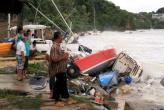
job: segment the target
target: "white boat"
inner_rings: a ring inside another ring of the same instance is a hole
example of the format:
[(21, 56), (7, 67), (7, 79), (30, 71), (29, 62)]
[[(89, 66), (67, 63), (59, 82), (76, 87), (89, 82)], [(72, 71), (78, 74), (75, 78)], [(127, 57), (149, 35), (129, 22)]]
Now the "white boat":
[[(36, 41), (36, 48), (38, 52), (45, 52), (50, 49), (52, 45), (52, 41), (50, 40), (45, 40), (44, 37), (43, 30), (49, 28), (49, 26), (41, 25), (37, 25), (31, 24), (29, 25), (24, 25), (23, 28), (24, 30), (28, 30), (29, 28), (33, 33), (35, 29), (36, 30), (41, 30), (42, 34), (41, 33), (42, 36), (38, 38), (31, 38), (31, 42)], [(14, 30), (14, 32), (17, 28), (17, 26), (13, 26), (15, 27), (11, 27), (10, 30)]]
[(115, 71), (116, 71), (121, 74), (123, 75), (125, 74), (129, 74), (133, 79), (133, 80), (137, 81), (139, 80), (141, 75), (142, 75), (143, 70), (140, 64), (126, 53), (122, 52), (118, 55), (118, 56), (116, 60), (112, 69)]
[(36, 41), (36, 48), (38, 52), (46, 52), (48, 49), (49, 51), (52, 45), (53, 44), (51, 40), (44, 40), (40, 38), (33, 38), (32, 37), (31, 42)]

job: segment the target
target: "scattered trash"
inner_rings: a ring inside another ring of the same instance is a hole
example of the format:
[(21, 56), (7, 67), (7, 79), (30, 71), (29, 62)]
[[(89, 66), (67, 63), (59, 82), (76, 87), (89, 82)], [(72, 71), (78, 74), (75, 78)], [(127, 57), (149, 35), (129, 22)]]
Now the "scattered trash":
[(77, 91), (72, 88), (70, 89), (69, 87), (68, 92), (71, 94), (78, 94)]
[(103, 105), (103, 106), (109, 110), (118, 110), (118, 102), (114, 101), (108, 101), (110, 100), (106, 101), (105, 101)]
[(126, 85), (122, 86), (120, 89), (122, 94), (129, 94), (131, 90), (132, 90), (130, 86)]
[(33, 76), (35, 77), (31, 77), (29, 80), (29, 84), (33, 89), (38, 90), (44, 89), (46, 87), (47, 83), (46, 77), (42, 76)]
[(116, 95), (119, 95), (120, 91), (120, 89), (118, 87), (116, 90)]
[(90, 89), (89, 85), (83, 81), (78, 79), (74, 79), (68, 82), (70, 83), (68, 85), (70, 90), (74, 91), (74, 93), (78, 94), (87, 93)]
[(104, 99), (103, 95), (99, 92), (96, 92), (95, 97), (95, 103), (103, 105), (102, 104), (104, 103)]
[(94, 87), (91, 87), (90, 91), (89, 89), (89, 93), (91, 96), (95, 96), (96, 90)]
[(79, 79), (86, 82), (92, 82), (97, 79), (95, 78), (97, 77), (92, 78), (94, 77), (88, 76), (84, 76), (79, 78), (77, 79)]
[(98, 110), (111, 110), (109, 109), (108, 109), (102, 105), (101, 106), (99, 105), (94, 104), (94, 108)]
[(125, 76), (127, 77), (124, 77), (124, 80), (126, 84), (131, 84), (132, 80), (133, 79), (129, 76)]
[(115, 70), (114, 72), (107, 72), (103, 74), (100, 74), (99, 77), (99, 81), (101, 86), (104, 87), (110, 87), (114, 85), (117, 85), (118, 84), (117, 75), (118, 74)]
[(92, 80), (91, 78), (91, 82), (93, 82), (97, 79), (96, 78), (95, 76)]
[(87, 52), (85, 53), (91, 54), (92, 53), (92, 49), (89, 48), (83, 45), (80, 45), (78, 49), (78, 51)]
[[(133, 59), (125, 53), (121, 53), (119, 54), (117, 59), (115, 60), (115, 53), (113, 53), (112, 58), (114, 58), (113, 60), (112, 60), (107, 64), (102, 63), (103, 59), (108, 59), (108, 57), (104, 58), (104, 56), (106, 56), (108, 52), (111, 54), (109, 51), (113, 52), (114, 50), (105, 50), (105, 51), (90, 55), (86, 56), (83, 58), (76, 59), (76, 60), (72, 59), (68, 69), (70, 73), (67, 74), (72, 78), (74, 79), (69, 80), (69, 86), (68, 84), (69, 92), (69, 93), (80, 96), (90, 97), (88, 98), (96, 105), (94, 105), (97, 109), (102, 110), (110, 110), (113, 104), (114, 104), (116, 109), (118, 108), (118, 104), (112, 96), (112, 94), (121, 95), (125, 94), (129, 94), (132, 90), (130, 86), (131, 83), (135, 81), (139, 80), (142, 72), (142, 69), (140, 65)], [(89, 53), (92, 51), (82, 46), (81, 49), (86, 49), (82, 51), (84, 51)], [(111, 100), (115, 102), (106, 103), (106, 100)], [(112, 70), (108, 69), (109, 65), (111, 67), (112, 63), (113, 65)], [(94, 60), (94, 58), (101, 60), (97, 62), (96, 61), (98, 60)], [(116, 63), (112, 62), (111, 64), (111, 61), (114, 61)], [(164, 83), (164, 78), (163, 81)]]

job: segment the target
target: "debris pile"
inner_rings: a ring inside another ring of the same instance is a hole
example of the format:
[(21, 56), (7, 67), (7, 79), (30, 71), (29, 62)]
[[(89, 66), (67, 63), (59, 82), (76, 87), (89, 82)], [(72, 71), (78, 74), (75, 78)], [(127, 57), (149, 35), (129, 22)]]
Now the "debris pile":
[[(94, 104), (97, 109), (102, 110), (109, 110), (112, 108), (118, 109), (119, 105), (119, 101), (116, 101), (115, 96), (120, 95), (124, 95), (129, 94), (132, 90), (132, 89), (129, 85), (133, 82), (139, 81), (143, 71), (140, 65), (133, 59), (128, 55), (127, 54), (122, 52), (116, 57), (112, 57), (115, 59), (110, 60), (110, 64), (109, 61), (105, 66), (104, 63), (96, 62), (101, 64), (96, 64), (93, 66), (97, 68), (92, 68), (93, 65), (86, 70), (88, 71), (83, 70), (90, 62), (90, 58), (94, 62), (96, 61), (92, 59), (96, 56), (93, 55), (97, 55), (99, 59), (100, 57), (100, 53), (93, 54), (85, 57), (86, 58), (79, 59), (77, 61), (72, 60), (72, 62), (68, 65), (71, 67), (68, 74), (69, 78), (68, 85), (69, 89), (69, 93), (70, 93), (79, 97), (85, 97), (89, 99)], [(103, 54), (105, 58), (105, 54), (103, 52)], [(126, 102), (123, 106), (125, 107)], [(85, 64), (87, 64), (86, 65), (82, 65)], [(76, 63), (79, 62), (81, 63)]]

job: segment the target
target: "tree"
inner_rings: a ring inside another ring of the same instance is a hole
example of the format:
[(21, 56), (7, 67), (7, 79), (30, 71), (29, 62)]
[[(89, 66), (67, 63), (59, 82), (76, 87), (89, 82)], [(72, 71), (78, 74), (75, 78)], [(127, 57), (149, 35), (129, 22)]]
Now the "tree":
[[(93, 21), (94, 15), (94, 9), (95, 11), (96, 28), (100, 30), (111, 29), (119, 29), (119, 30), (143, 28), (150, 28), (150, 24), (154, 24), (151, 22), (155, 22), (151, 19), (151, 13), (141, 12), (143, 13), (135, 14), (131, 13), (125, 10), (122, 10), (114, 4), (113, 3), (106, 0), (54, 0), (59, 9), (68, 23), (68, 24), (72, 23), (72, 30), (75, 31), (82, 31), (93, 30), (94, 28), (94, 19)], [(49, 18), (58, 25), (64, 30), (67, 31), (68, 29), (66, 25), (64, 23), (59, 14), (53, 5), (50, 0), (30, 0), (29, 2), (38, 7), (39, 4), (40, 6), (38, 9), (42, 12)], [(52, 24), (39, 14), (35, 17), (36, 10), (35, 10), (31, 7), (26, 6), (24, 10), (24, 19), (28, 22), (33, 22), (34, 20), (38, 22), (39, 23), (52, 26), (54, 28), (55, 28)], [(160, 11), (164, 9), (159, 9), (159, 13)]]
[(156, 13), (164, 13), (164, 7), (159, 9), (158, 9)]

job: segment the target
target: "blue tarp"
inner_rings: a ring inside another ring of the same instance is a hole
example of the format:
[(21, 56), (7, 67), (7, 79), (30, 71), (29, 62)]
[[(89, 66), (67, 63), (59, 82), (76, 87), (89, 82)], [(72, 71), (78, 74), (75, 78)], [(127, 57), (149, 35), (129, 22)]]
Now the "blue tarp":
[(99, 80), (100, 84), (102, 87), (106, 87), (111, 85), (111, 86), (115, 84), (117, 84), (117, 74), (119, 74), (115, 71), (111, 71), (113, 72), (107, 72), (103, 74), (100, 74), (99, 76)]

